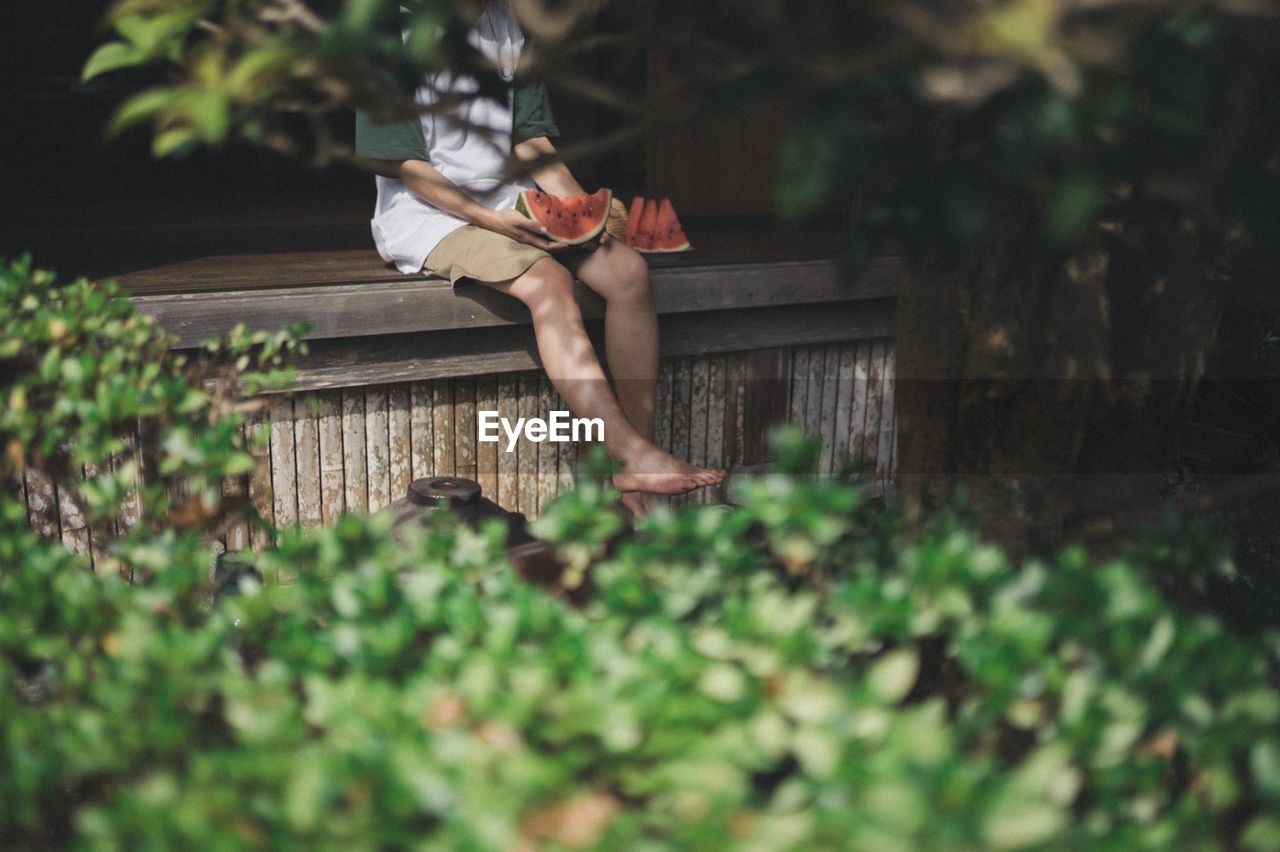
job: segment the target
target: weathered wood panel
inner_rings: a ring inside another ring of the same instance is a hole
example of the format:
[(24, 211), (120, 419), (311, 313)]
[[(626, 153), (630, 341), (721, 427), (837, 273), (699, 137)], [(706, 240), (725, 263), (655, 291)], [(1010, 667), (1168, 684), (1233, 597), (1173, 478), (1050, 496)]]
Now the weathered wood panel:
[[(520, 511), (531, 517), (538, 515), (538, 458), (536, 445), (523, 442), (517, 449), (518, 456), (519, 492), (518, 504)], [(519, 375), (520, 416), (526, 418), (537, 417), (540, 409), (540, 380), (537, 373), (527, 372)]]
[[(512, 511), (524, 511), (520, 505), (519, 472), (518, 452), (507, 452), (505, 435), (501, 443), (494, 446), (497, 465), (497, 481), (496, 502)], [(508, 374), (499, 378), (496, 384), (497, 408), (500, 417), (514, 424), (520, 415), (519, 378), (513, 374)]]
[(857, 345), (854, 366), (853, 407), (851, 417), (849, 437), (850, 443), (850, 462), (857, 467), (862, 464), (864, 459), (864, 441), (868, 402), (867, 390), (871, 345), (870, 341), (860, 341)]
[[(541, 372), (525, 371), (484, 377), (430, 380), (307, 392), (276, 398), (269, 410), (252, 416), (244, 428), (257, 464), (252, 474), (224, 490), (231, 498), (244, 494), (266, 521), (279, 527), (334, 523), (343, 512), (367, 513), (401, 496), (411, 479), (437, 475), (479, 477), (486, 494), (510, 510), (536, 516), (559, 494), (575, 486), (577, 466), (590, 447), (520, 439), (512, 453), (501, 444), (477, 442), (477, 411), (494, 410), (507, 419), (543, 417), (568, 406)], [(882, 338), (663, 359), (660, 364), (655, 421), (655, 443), (683, 458), (746, 475), (768, 468), (767, 432), (784, 421), (806, 426), (825, 441), (821, 473), (839, 473), (846, 463), (863, 463), (865, 480), (878, 490), (891, 484), (895, 461), (894, 354), (891, 340)], [(94, 536), (56, 486), (31, 469), (23, 485), (32, 524), (49, 537), (65, 539), (68, 547), (89, 549)], [(230, 550), (268, 545), (268, 534), (243, 526), (226, 531), (224, 543)], [(726, 500), (729, 492), (716, 490), (673, 503), (700, 503)]]
[[(478, 420), (473, 424), (472, 433), (475, 438), (476, 473), (475, 478), (480, 484), (484, 493), (496, 499), (499, 494), (498, 481), (498, 466), (499, 444), (479, 441)], [(499, 411), (497, 377), (481, 377), (476, 382), (475, 405), (475, 415), (477, 419), (481, 411)]]
[(409, 484), (412, 480), (412, 452), (411, 390), (408, 384), (391, 385), (388, 391), (388, 406), (389, 482), (390, 496), (393, 501), (406, 495)]
[(343, 390), (342, 399), (342, 420), (345, 510), (365, 513), (368, 509), (368, 489), (367, 448), (364, 388)]
[(298, 521), (302, 526), (310, 528), (319, 526), (323, 520), (322, 502), (323, 496), (320, 456), (318, 412), (320, 401), (316, 396), (296, 398), (294, 408), (294, 438), (296, 461)]
[(319, 404), (317, 421), (318, 427), (320, 469), (320, 497), (322, 522), (327, 525), (335, 523), (345, 509), (345, 484), (344, 465), (342, 395), (336, 391), (316, 393)]
[[(539, 369), (533, 331), (527, 324), (480, 329), (460, 329), (311, 341), (309, 355), (297, 361), (296, 391), (368, 386), (442, 378), (463, 378)], [(895, 312), (891, 299), (867, 300), (677, 314), (661, 317), (661, 355), (665, 358), (825, 344), (889, 336), (893, 331)], [(597, 320), (587, 320), (587, 331), (598, 339), (603, 325)]]
[[(558, 490), (559, 453), (556, 445), (548, 441), (541, 441), (536, 444), (538, 461), (537, 512), (542, 513), (550, 504)], [(539, 404), (537, 416), (547, 418), (556, 408), (554, 387), (544, 375), (539, 380)]]
[[(368, 264), (370, 252), (358, 257), (349, 257), (318, 272), (306, 254), (267, 261), (271, 256), (211, 258), (116, 278), (141, 311), (156, 318), (181, 346), (194, 347), (202, 340), (225, 334), (242, 321), (254, 327), (276, 328), (307, 321), (311, 340), (366, 336), (375, 328), (380, 335), (529, 324), (528, 310), (520, 303), (483, 286), (454, 288), (444, 281), (404, 275)], [(830, 303), (892, 297), (902, 273), (899, 260), (886, 257), (874, 263), (858, 281), (848, 281), (833, 260), (793, 261), (653, 269), (652, 276), (655, 304), (660, 315)], [(580, 284), (577, 295), (587, 318), (603, 317), (604, 301)], [(157, 294), (178, 287), (189, 290), (183, 293)]]
[(368, 507), (371, 513), (391, 503), (390, 476), (390, 462), (387, 385), (365, 388), (365, 424), (368, 486)]
[(881, 376), (880, 432), (879, 433), (875, 477), (878, 493), (891, 487), (893, 472), (893, 457), (896, 438), (896, 412), (895, 405), (896, 357), (893, 346), (886, 344)]
[[(261, 415), (254, 415), (245, 426), (245, 439), (248, 447), (255, 458), (256, 464), (249, 481), (249, 498), (259, 518), (267, 524), (272, 524), (274, 520), (271, 495), (271, 459), (269, 445), (267, 441), (268, 431)], [(270, 543), (269, 532), (255, 524), (250, 531), (250, 544), (255, 549), (261, 549)]]

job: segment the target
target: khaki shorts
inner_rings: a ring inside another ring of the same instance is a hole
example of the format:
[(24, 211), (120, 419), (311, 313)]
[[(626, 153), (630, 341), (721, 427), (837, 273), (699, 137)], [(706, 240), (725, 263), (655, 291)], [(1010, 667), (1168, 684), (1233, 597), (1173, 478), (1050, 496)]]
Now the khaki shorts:
[(454, 286), (467, 279), (485, 283), (495, 283), (509, 281), (524, 273), (536, 262), (550, 256), (576, 273), (577, 267), (594, 249), (598, 243), (558, 250), (554, 253), (514, 240), (504, 235), (473, 225), (466, 225), (448, 234), (428, 256), (422, 271), (427, 276), (448, 279)]

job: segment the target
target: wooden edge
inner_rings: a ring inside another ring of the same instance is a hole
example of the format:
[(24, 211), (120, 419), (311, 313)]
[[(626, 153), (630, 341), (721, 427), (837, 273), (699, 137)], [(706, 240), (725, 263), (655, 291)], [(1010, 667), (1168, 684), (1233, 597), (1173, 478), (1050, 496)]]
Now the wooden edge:
[[(531, 328), (525, 327), (467, 330), (323, 341), (312, 345), (311, 354), (295, 363), (299, 375), (290, 392), (297, 392), (499, 374), (540, 368)], [(806, 345), (825, 344), (890, 337), (894, 332), (895, 305), (891, 298), (858, 302), (705, 312), (664, 317), (661, 321), (661, 356), (667, 358)], [(587, 327), (599, 346), (601, 323), (593, 320)]]
[[(190, 348), (207, 339), (223, 335), (241, 323), (253, 328), (275, 329), (303, 321), (311, 327), (305, 338), (313, 340), (529, 325), (528, 310), (516, 300), (478, 284), (454, 289), (442, 282), (410, 277), (401, 281), (355, 285), (132, 297), (131, 302), (178, 339), (175, 348)], [(846, 282), (836, 261), (800, 261), (723, 265), (652, 270), (655, 302), (660, 315), (854, 301), (893, 297), (903, 269), (898, 258), (883, 258), (873, 263), (859, 280)], [(603, 317), (603, 300), (579, 285), (579, 299), (585, 319)]]

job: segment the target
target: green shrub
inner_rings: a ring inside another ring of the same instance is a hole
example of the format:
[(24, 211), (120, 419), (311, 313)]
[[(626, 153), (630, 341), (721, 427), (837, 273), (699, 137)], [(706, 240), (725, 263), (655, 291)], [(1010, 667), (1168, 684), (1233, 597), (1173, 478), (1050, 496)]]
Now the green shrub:
[[(179, 848), (318, 847), (475, 849), (598, 848), (812, 849), (1277, 847), (1280, 837), (1280, 693), (1276, 688), (1277, 637), (1235, 635), (1211, 616), (1168, 603), (1146, 568), (1123, 560), (1094, 565), (1080, 549), (1018, 567), (943, 515), (910, 541), (851, 484), (784, 473), (744, 482), (735, 510), (695, 507), (655, 514), (615, 551), (603, 546), (615, 530), (610, 489), (591, 485), (561, 499), (536, 527), (577, 565), (590, 564), (587, 602), (578, 607), (518, 579), (505, 561), (501, 529), (470, 530), (441, 515), (398, 545), (383, 518), (345, 517), (331, 529), (286, 533), (256, 560), (266, 577), (287, 566), (295, 583), (265, 587), (250, 579), (212, 606), (206, 554), (195, 537), (159, 531), (116, 552), (121, 561), (147, 560), (148, 570), (92, 574), (82, 559), (30, 532), (22, 505), (5, 493), (0, 514), (0, 841), (7, 847)], [(809, 448), (787, 435), (778, 444), (783, 470), (801, 466)]]
[(176, 525), (191, 529), (214, 524), (226, 514), (222, 491), (225, 480), (251, 471), (254, 462), (241, 437), (246, 414), (262, 404), (244, 396), (288, 382), (293, 374), (283, 363), (289, 353), (306, 350), (297, 338), (302, 326), (271, 334), (236, 328), (226, 339), (204, 343), (193, 355), (167, 355), (171, 339), (119, 294), (114, 284), (98, 285), (85, 280), (59, 285), (51, 273), (33, 270), (29, 259), (0, 265), (0, 387), (6, 404), (0, 415), (0, 474), (7, 483), (25, 476), (55, 483), (104, 543), (115, 536), (111, 523), (130, 501), (130, 526), (140, 538)]

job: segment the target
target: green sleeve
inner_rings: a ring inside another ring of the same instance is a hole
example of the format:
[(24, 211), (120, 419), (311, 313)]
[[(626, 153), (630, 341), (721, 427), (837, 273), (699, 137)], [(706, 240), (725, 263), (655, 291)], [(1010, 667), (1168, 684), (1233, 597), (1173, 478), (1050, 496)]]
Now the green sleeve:
[(356, 111), (355, 155), (358, 159), (399, 161), (406, 160), (428, 160), (427, 146), (421, 120), (415, 117), (386, 123), (379, 123), (363, 111)]
[(533, 80), (517, 86), (514, 91), (513, 106), (513, 144), (518, 144), (529, 139), (541, 136), (552, 137), (559, 137), (559, 130), (554, 121), (545, 84), (540, 80)]

